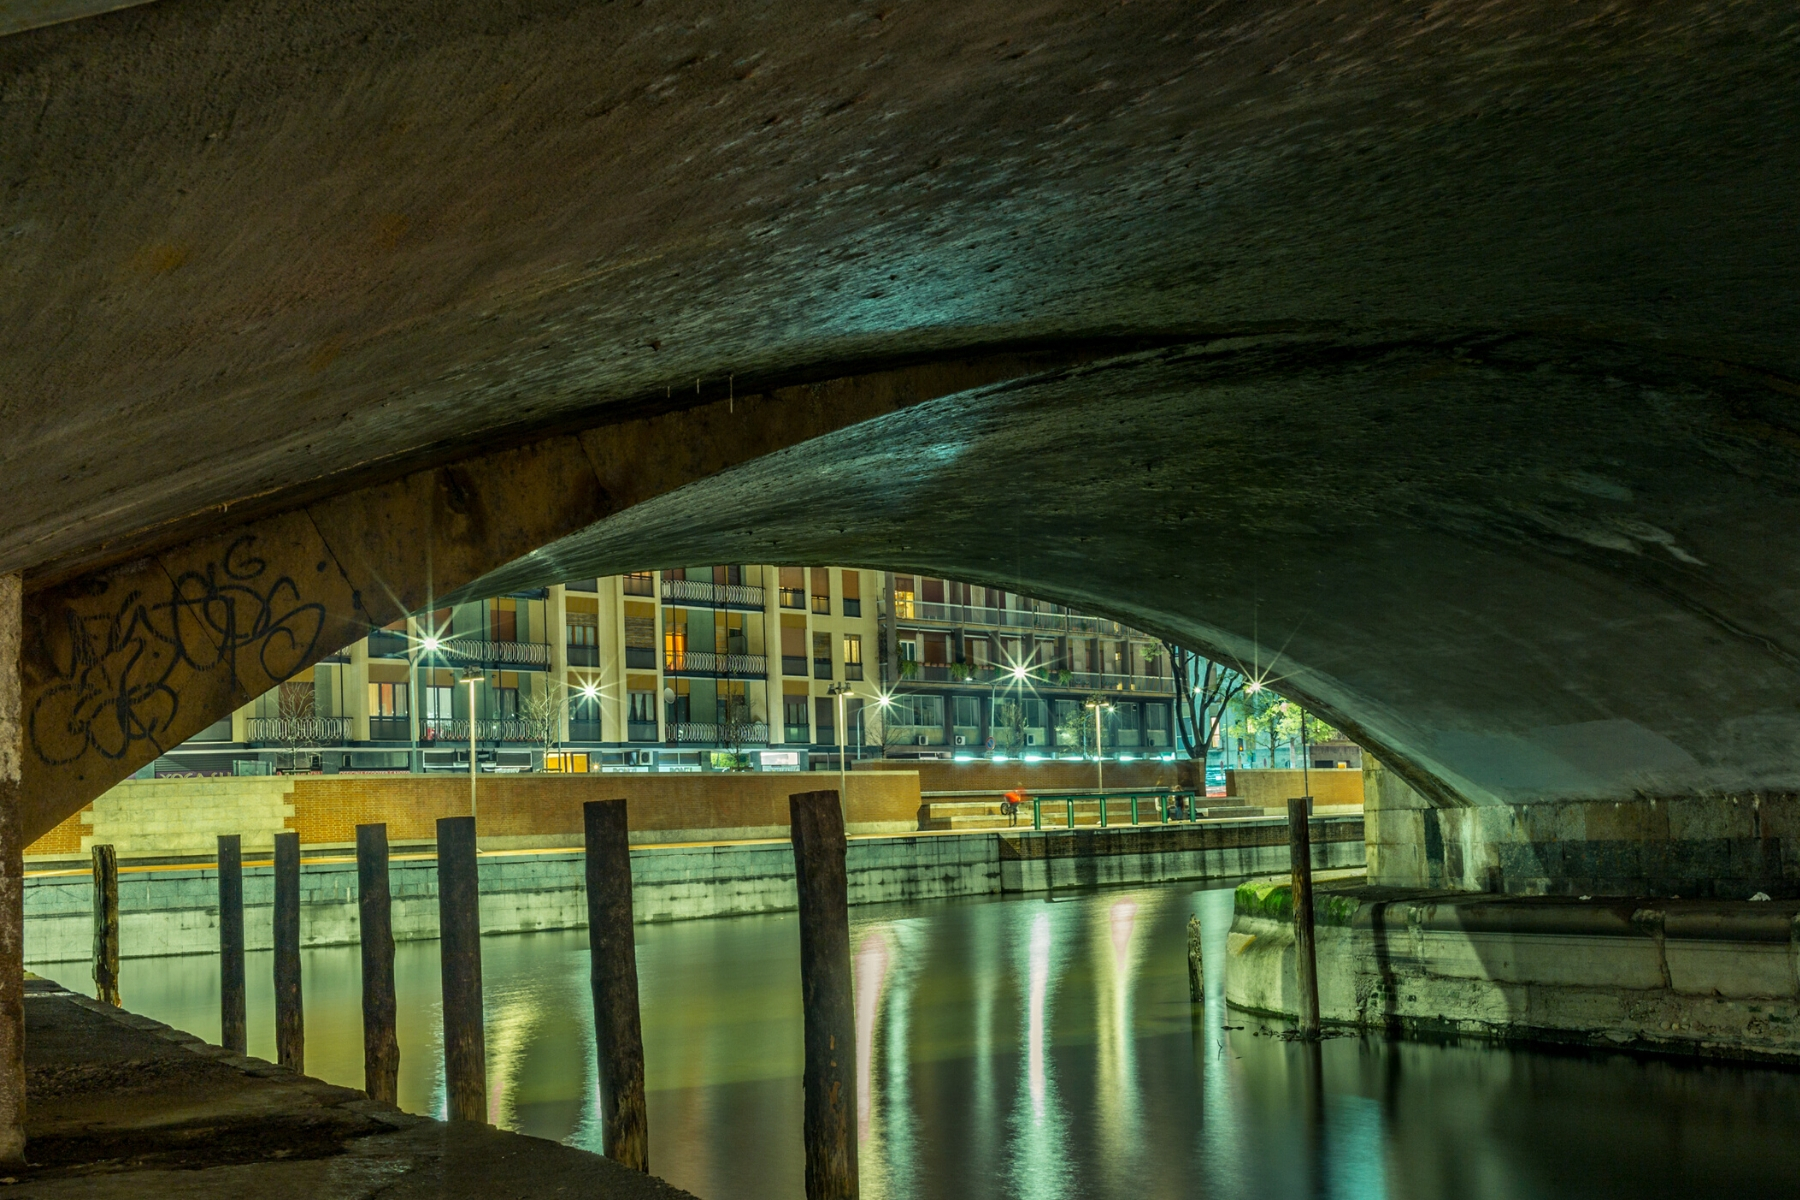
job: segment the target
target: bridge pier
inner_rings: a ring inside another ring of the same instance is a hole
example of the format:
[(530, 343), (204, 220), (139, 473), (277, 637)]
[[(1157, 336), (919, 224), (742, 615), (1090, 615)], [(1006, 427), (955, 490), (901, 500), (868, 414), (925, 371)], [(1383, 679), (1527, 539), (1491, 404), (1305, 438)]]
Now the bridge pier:
[(19, 668), (22, 612), (22, 576), (15, 573), (0, 575), (0, 1165), (24, 1162), (24, 1122), (25, 1104), (23, 970), (23, 831), (21, 817), (22, 706)]

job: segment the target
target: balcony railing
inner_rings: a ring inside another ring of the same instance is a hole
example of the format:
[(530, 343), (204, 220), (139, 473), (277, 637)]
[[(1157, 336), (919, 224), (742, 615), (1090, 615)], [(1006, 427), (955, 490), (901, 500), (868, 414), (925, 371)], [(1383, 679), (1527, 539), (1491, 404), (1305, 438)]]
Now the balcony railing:
[(654, 577), (648, 573), (626, 574), (622, 580), (622, 589), (624, 594), (629, 595), (651, 596), (655, 594)]
[(861, 617), (861, 598), (845, 597), (842, 602), (844, 617)]
[(833, 679), (832, 666), (832, 659), (828, 658), (817, 658), (813, 659), (814, 678), (825, 680)]
[(664, 655), (664, 670), (670, 674), (725, 676), (767, 676), (767, 658), (763, 655), (733, 653), (723, 654), (693, 650)]
[[(544, 739), (542, 724), (521, 718), (497, 718), (476, 721), (476, 737), (477, 741), (542, 743)], [(420, 733), (422, 742), (468, 743), (470, 736), (470, 725), (468, 719), (450, 719), (436, 718), (422, 721)]]
[(811, 739), (811, 733), (808, 725), (784, 725), (784, 740), (788, 743), (808, 743)]
[(807, 658), (802, 655), (782, 655), (782, 674), (787, 676), (804, 677), (807, 673)]
[(568, 665), (582, 667), (597, 667), (599, 663), (599, 648), (595, 645), (579, 644), (570, 644), (566, 646), (567, 661)]
[(804, 589), (792, 588), (779, 588), (779, 604), (781, 608), (804, 609), (806, 604), (806, 594)]
[(707, 581), (676, 579), (663, 579), (662, 584), (662, 599), (675, 603), (760, 610), (765, 606), (764, 589), (758, 586), (738, 584), (720, 584)]
[(385, 741), (408, 742), (412, 736), (411, 720), (406, 716), (371, 716), (370, 723), (370, 741)]
[(463, 637), (443, 639), (434, 650), (427, 652), (417, 643), (410, 642), (405, 635), (377, 629), (368, 636), (369, 655), (383, 658), (408, 657), (415, 651), (424, 659), (447, 663), (473, 663), (485, 666), (547, 668), (551, 662), (550, 646), (545, 643), (491, 640)]
[(654, 670), (657, 665), (657, 651), (652, 647), (628, 646), (624, 649), (627, 669), (637, 669)]
[(272, 743), (298, 745), (334, 745), (350, 741), (351, 719), (347, 717), (329, 717), (309, 716), (292, 718), (272, 717), (252, 717), (247, 720), (246, 737), (251, 743)]
[(864, 679), (863, 666), (862, 662), (845, 662), (844, 667), (844, 678), (848, 681), (859, 681)]
[(395, 657), (406, 657), (408, 653), (409, 639), (405, 633), (382, 629), (377, 629), (370, 632), (367, 638), (367, 649), (370, 657), (390, 658)]
[(769, 727), (761, 722), (746, 722), (735, 725), (689, 722), (674, 722), (669, 725), (669, 743), (674, 744), (741, 745), (767, 745), (769, 738)]
[(813, 594), (811, 598), (811, 612), (815, 614), (830, 615), (831, 608), (829, 595), (823, 595)]
[(634, 721), (628, 721), (627, 735), (630, 742), (656, 742), (658, 734), (658, 726), (656, 721)]
[(1121, 623), (1101, 618), (1073, 614), (919, 601), (908, 603), (895, 602), (896, 616), (898, 620), (967, 626), (971, 625), (1031, 629), (1068, 633), (1125, 635), (1126, 629)]
[(569, 726), (569, 737), (571, 741), (596, 742), (602, 740), (602, 723), (598, 720), (581, 720), (571, 719)]

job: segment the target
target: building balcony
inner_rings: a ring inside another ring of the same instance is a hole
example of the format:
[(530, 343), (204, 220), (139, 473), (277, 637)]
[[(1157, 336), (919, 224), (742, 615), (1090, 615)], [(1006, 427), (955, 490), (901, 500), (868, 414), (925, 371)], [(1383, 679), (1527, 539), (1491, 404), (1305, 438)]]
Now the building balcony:
[(909, 603), (896, 603), (894, 616), (898, 623), (1002, 629), (1025, 629), (1064, 634), (1126, 636), (1126, 627), (1116, 621), (1067, 613), (1012, 609), (998, 609), (982, 606), (916, 601)]
[(444, 638), (434, 650), (428, 652), (402, 634), (379, 629), (368, 636), (369, 656), (383, 658), (410, 658), (416, 656), (422, 665), (443, 667), (476, 666), (492, 669), (548, 669), (551, 661), (551, 647), (546, 643), (490, 640), (468, 637)]
[(628, 722), (627, 735), (628, 741), (635, 742), (654, 742), (658, 740), (658, 726), (656, 721), (639, 721), (633, 720)]
[(599, 648), (595, 645), (576, 645), (572, 644), (566, 646), (567, 665), (574, 667), (599, 667)]
[(833, 678), (832, 663), (831, 658), (814, 658), (813, 663), (814, 679), (829, 680)]
[[(543, 743), (545, 739), (542, 724), (522, 718), (479, 719), (475, 724), (475, 737), (477, 741)], [(422, 743), (442, 742), (466, 744), (470, 739), (470, 722), (466, 719), (451, 719), (435, 718), (421, 722), (420, 738)]]
[(767, 745), (769, 740), (769, 726), (760, 722), (746, 722), (735, 724), (700, 723), (695, 722), (672, 722), (669, 726), (669, 745), (707, 745), (724, 747), (740, 745)]
[(655, 670), (658, 664), (658, 658), (657, 651), (652, 647), (626, 646), (625, 651), (626, 668), (630, 669)]
[(811, 743), (811, 731), (808, 725), (784, 725), (784, 742), (791, 744), (798, 744)]
[(576, 742), (598, 742), (602, 740), (602, 724), (600, 720), (581, 720), (571, 719), (569, 723), (569, 740)]
[(756, 586), (737, 584), (719, 584), (708, 581), (673, 579), (664, 579), (661, 584), (663, 601), (671, 604), (757, 611), (762, 611), (765, 604), (764, 588)]
[(807, 658), (802, 655), (782, 655), (782, 674), (787, 676), (804, 677), (807, 673)]
[(406, 716), (371, 716), (369, 723), (371, 741), (398, 742), (410, 742), (412, 735), (411, 720)]
[(303, 717), (250, 717), (246, 724), (246, 740), (250, 745), (322, 746), (343, 745), (350, 741), (352, 718), (307, 716)]
[(767, 656), (736, 653), (721, 654), (703, 651), (684, 651), (665, 655), (663, 664), (666, 674), (683, 676), (734, 677), (767, 677)]

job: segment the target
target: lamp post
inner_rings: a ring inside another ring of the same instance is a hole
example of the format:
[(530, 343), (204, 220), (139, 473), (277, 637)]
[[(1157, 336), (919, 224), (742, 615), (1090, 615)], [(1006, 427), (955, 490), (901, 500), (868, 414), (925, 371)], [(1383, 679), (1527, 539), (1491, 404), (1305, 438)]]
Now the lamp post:
[(485, 677), (485, 672), (474, 668), (463, 668), (459, 680), (469, 685), (470, 796), (470, 814), (472, 819), (477, 817), (477, 736), (478, 730), (476, 685)]
[(845, 806), (847, 813), (847, 758), (845, 746), (846, 723), (845, 716), (845, 698), (852, 690), (847, 682), (833, 683), (828, 689), (828, 694), (834, 697), (836, 705), (836, 731), (838, 755), (840, 768), (840, 800)]
[(1087, 703), (1094, 713), (1096, 737), (1097, 790), (1103, 791), (1103, 756), (1102, 711), (1111, 709), (1113, 705), (1095, 698)]

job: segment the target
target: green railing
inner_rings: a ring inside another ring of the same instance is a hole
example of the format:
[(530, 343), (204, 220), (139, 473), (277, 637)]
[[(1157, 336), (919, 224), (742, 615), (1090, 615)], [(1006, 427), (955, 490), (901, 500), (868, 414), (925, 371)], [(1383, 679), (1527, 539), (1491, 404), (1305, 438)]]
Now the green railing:
[(1077, 803), (1097, 803), (1099, 826), (1109, 827), (1109, 802), (1130, 802), (1130, 825), (1140, 825), (1140, 802), (1146, 800), (1153, 802), (1156, 814), (1156, 823), (1164, 825), (1170, 823), (1172, 803), (1178, 799), (1186, 801), (1185, 807), (1190, 816), (1184, 819), (1192, 820), (1196, 807), (1196, 794), (1192, 791), (1159, 789), (1093, 793), (1078, 793), (1032, 797), (1033, 815), (1033, 829), (1043, 829), (1043, 806), (1047, 804), (1063, 805), (1067, 828), (1076, 828), (1075, 807)]

